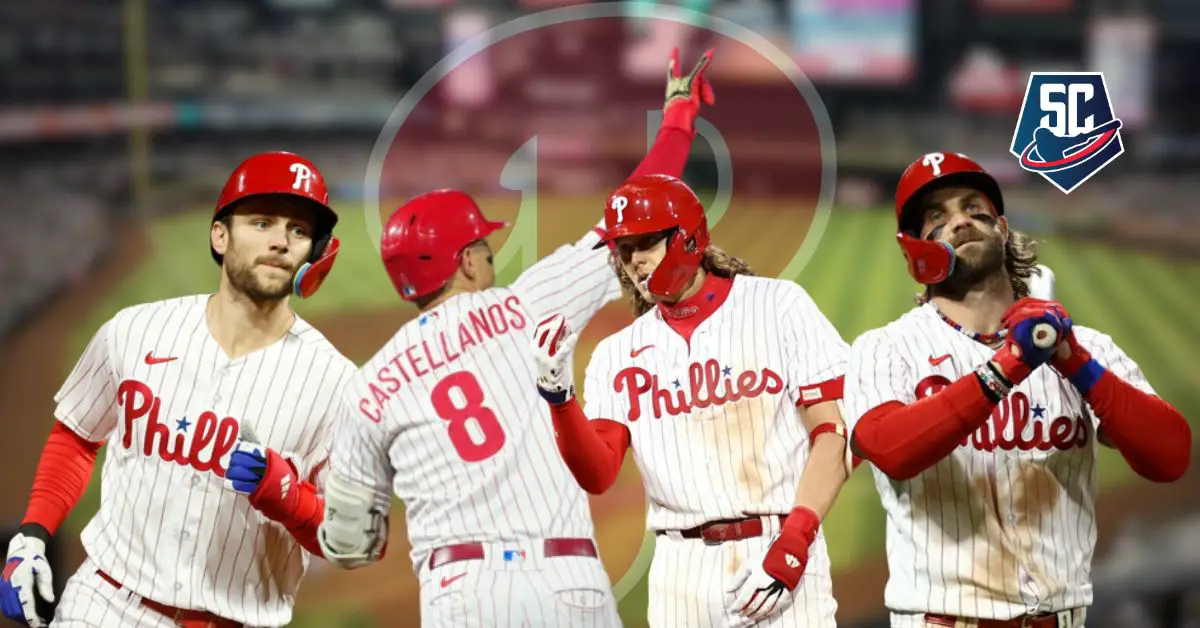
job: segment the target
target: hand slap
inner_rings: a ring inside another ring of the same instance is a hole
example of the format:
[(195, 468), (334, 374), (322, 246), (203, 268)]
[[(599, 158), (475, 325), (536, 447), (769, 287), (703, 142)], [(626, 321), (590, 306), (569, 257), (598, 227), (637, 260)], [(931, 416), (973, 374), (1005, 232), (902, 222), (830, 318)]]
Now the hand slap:
[(540, 395), (548, 402), (556, 405), (564, 403), (574, 397), (574, 388), (568, 367), (578, 335), (572, 333), (564, 316), (560, 314), (553, 314), (540, 322), (535, 329), (532, 348), (538, 368), (537, 388)]

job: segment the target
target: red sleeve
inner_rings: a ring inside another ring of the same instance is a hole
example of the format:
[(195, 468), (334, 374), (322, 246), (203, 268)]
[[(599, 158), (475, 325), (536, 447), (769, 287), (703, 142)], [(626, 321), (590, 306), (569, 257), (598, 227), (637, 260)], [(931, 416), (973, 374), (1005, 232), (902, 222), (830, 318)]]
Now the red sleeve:
[(582, 489), (592, 494), (602, 494), (612, 486), (621, 468), (625, 454), (630, 444), (630, 437), (627, 427), (615, 421), (606, 419), (588, 420), (576, 399), (572, 399), (564, 403), (550, 406), (560, 454)]
[(53, 535), (82, 497), (87, 487), (94, 468), (97, 453), (102, 444), (86, 440), (60, 422), (55, 422), (41, 455), (23, 523), (33, 523), (41, 526)]
[(660, 129), (652, 146), (630, 178), (650, 174), (666, 174), (677, 178), (681, 177), (686, 164), (694, 133), (675, 127), (664, 126)]
[[(325, 558), (317, 537), (318, 529), (323, 520), (324, 512), (324, 500), (318, 495), (315, 485), (306, 481), (300, 481), (300, 495), (295, 506), (295, 510), (285, 515), (279, 520), (298, 543), (315, 556)], [(386, 553), (388, 542), (385, 540), (379, 559), (382, 560)]]
[(293, 510), (287, 513), (283, 513), (278, 519), (264, 512), (269, 517), (280, 522), (301, 545), (315, 556), (323, 557), (323, 553), (317, 540), (317, 530), (323, 519), (324, 511), (324, 501), (318, 494), (315, 485), (306, 481), (300, 481), (298, 488), (300, 493)]
[(1147, 479), (1157, 482), (1174, 482), (1184, 475), (1189, 465), (1192, 440), (1190, 426), (1180, 412), (1164, 400), (1140, 390), (1107, 369), (1087, 394), (1086, 399), (1098, 416), (1102, 429), (1135, 472)]
[(988, 399), (977, 377), (970, 374), (934, 394), (907, 405), (897, 401), (885, 403), (867, 412), (854, 427), (852, 440), (857, 452), (893, 479), (901, 480), (911, 479), (947, 456), (986, 421), (997, 404)]

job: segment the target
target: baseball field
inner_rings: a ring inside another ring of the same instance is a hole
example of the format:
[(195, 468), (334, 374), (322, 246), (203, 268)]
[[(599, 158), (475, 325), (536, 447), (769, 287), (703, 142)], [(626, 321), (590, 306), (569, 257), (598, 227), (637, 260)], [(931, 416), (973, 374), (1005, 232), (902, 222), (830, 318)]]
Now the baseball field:
[[(1077, 322), (1108, 332), (1141, 365), (1158, 392), (1192, 418), (1200, 416), (1200, 389), (1195, 384), (1200, 358), (1192, 347), (1200, 332), (1200, 263), (1050, 237), (1040, 241), (1041, 260), (1057, 271), (1059, 296)], [(893, 238), (894, 228), (889, 211), (833, 211), (813, 256), (799, 273), (784, 277), (801, 283), (849, 342), (866, 330), (882, 325), (911, 307), (917, 287), (909, 278)], [(50, 397), (99, 323), (127, 305), (216, 289), (217, 273), (207, 251), (208, 212), (202, 210), (165, 217), (150, 224), (140, 241), (148, 244), (99, 298), (70, 317), (75, 327), (64, 337), (57, 377), (35, 393)], [(321, 293), (296, 308), (350, 358), (361, 363), (416, 311), (396, 298), (371, 243), (361, 209), (341, 207), (341, 254)], [(347, 574), (319, 564), (306, 581), (298, 602), (296, 626), (415, 626), (417, 585), (408, 561), (400, 504), (393, 513), (392, 547), (384, 563)], [(824, 525), (836, 574), (871, 571), (877, 575), (862, 587), (834, 578), (846, 618), (881, 608), (879, 584), (884, 545), (884, 518), (867, 469), (861, 467), (846, 487)], [(644, 502), (637, 473), (630, 462), (616, 488), (593, 502), (601, 553), (620, 595), (622, 613), (628, 627), (645, 625), (645, 589), (636, 576), (622, 578), (642, 550)], [(813, 219), (812, 214), (781, 212), (778, 200), (739, 201), (713, 230), (714, 242), (749, 261), (759, 275), (782, 276)], [(582, 233), (598, 216), (596, 197), (542, 199), (536, 233), (539, 256)], [(579, 381), (593, 343), (631, 320), (623, 304), (611, 304), (585, 331), (575, 358)], [(1139, 482), (1116, 452), (1105, 450), (1099, 479), (1105, 492), (1136, 485), (1150, 492), (1167, 489)], [(65, 534), (74, 537), (93, 512), (98, 498), (98, 471), (86, 500), (73, 514)], [(523, 255), (509, 259), (501, 252), (500, 283), (507, 283), (525, 263)], [(518, 208), (510, 201), (482, 202), (488, 214), (513, 219)], [(505, 230), (491, 243), (498, 251), (504, 246)]]

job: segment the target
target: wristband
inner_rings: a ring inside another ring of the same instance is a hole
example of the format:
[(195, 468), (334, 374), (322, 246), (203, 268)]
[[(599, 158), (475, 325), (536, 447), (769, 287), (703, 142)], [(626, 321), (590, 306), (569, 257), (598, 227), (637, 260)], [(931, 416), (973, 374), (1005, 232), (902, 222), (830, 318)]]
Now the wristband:
[(1080, 368), (1068, 378), (1074, 387), (1085, 397), (1091, 389), (1099, 380), (1106, 369), (1093, 358), (1091, 358)]
[(553, 405), (560, 405), (567, 402), (574, 397), (574, 386), (572, 385), (565, 389), (557, 391), (550, 391), (538, 385), (537, 389), (540, 395), (544, 400)]
[(1011, 392), (1012, 385), (993, 362), (989, 361), (974, 370), (974, 372), (978, 379), (986, 396), (993, 402), (998, 403)]

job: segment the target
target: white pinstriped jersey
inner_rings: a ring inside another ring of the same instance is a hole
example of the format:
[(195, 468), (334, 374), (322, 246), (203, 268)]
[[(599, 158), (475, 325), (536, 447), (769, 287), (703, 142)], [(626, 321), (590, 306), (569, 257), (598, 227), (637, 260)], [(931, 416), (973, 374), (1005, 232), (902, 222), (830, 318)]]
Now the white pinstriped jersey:
[[(795, 409), (802, 397), (809, 402), (818, 401), (819, 385), (843, 377), (849, 347), (804, 290), (790, 281), (737, 275), (724, 302), (693, 331), (690, 343), (668, 326), (657, 308), (637, 318), (634, 323), (602, 341), (590, 359), (585, 384), (588, 418), (615, 420), (629, 427), (633, 455), (642, 475), (650, 504), (646, 525), (652, 530), (685, 529), (716, 520), (743, 518), (755, 514), (786, 514), (793, 508), (796, 490), (809, 450), (807, 433)], [(814, 562), (828, 563), (822, 540), (813, 545)]]
[(525, 271), (511, 286), (456, 295), (409, 322), (357, 373), (345, 391), (345, 419), (335, 440), (332, 467), (340, 476), (374, 489), (380, 506), (389, 504), (392, 491), (404, 501), (415, 571), (434, 548), (454, 543), (514, 541), (554, 537), (592, 538), (593, 530), (588, 501), (557, 452), (548, 407), (536, 391), (537, 365), (530, 349), (534, 330), (540, 318), (555, 312), (563, 314), (573, 330), (581, 330), (601, 307), (621, 295), (607, 248), (591, 249), (600, 239), (594, 230), (572, 245), (563, 246)]
[[(929, 612), (976, 618), (1007, 619), (1023, 614), (1066, 610), (1092, 603), (1090, 570), (1096, 535), (1095, 519), (1097, 420), (1076, 389), (1049, 366), (1039, 367), (998, 406), (987, 423), (968, 438), (950, 456), (908, 481), (894, 481), (874, 467), (876, 486), (887, 514), (887, 544), (890, 575), (884, 596), (888, 609), (901, 612)], [(910, 404), (963, 377), (995, 355), (995, 350), (975, 341), (943, 322), (932, 303), (915, 308), (885, 327), (865, 333), (854, 342), (845, 384), (847, 422), (851, 429), (866, 412), (890, 400)], [(1105, 335), (1077, 324), (1073, 329), (1080, 344), (1113, 373), (1143, 391), (1154, 393), (1138, 366)]]
[(245, 423), (262, 442), (294, 463), (301, 476), (322, 485), (338, 411), (336, 400), (355, 366), (298, 315), (286, 336), (265, 348), (231, 360), (211, 335), (206, 324), (207, 295), (196, 295), (128, 307), (101, 326), (55, 398), (57, 419), (86, 440), (106, 442), (99, 510), (82, 533), (83, 548), (98, 567), (137, 595), (179, 608), (206, 610), (226, 618), (255, 625), (278, 626), (290, 622), (295, 595), (310, 558), (284, 527), (258, 514), (245, 496), (224, 488), (223, 479), (230, 452)]

